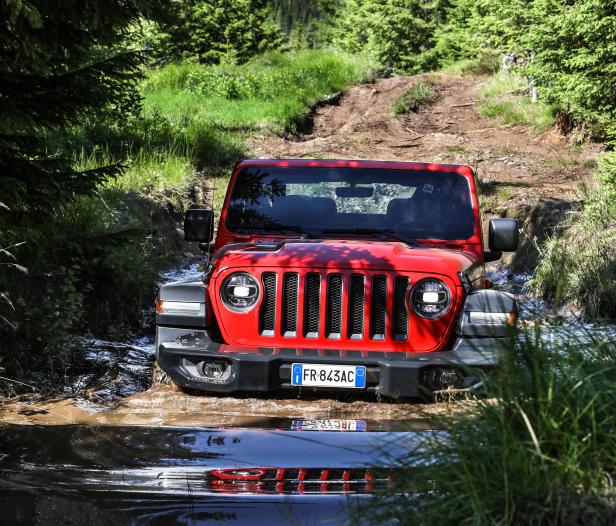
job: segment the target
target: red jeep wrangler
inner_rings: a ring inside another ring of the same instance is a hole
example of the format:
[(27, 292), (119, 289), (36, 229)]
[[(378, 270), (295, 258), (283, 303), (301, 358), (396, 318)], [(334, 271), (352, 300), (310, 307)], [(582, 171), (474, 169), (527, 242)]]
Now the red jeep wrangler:
[(515, 251), (518, 241), (517, 220), (492, 218), (489, 227), (489, 251), (485, 251), (473, 170), (467, 166), (396, 162), (336, 160), (246, 160), (234, 167), (213, 245), (213, 211), (188, 209), (184, 226), (186, 241), (196, 241), (210, 255), (203, 280), (163, 285), (157, 301), (156, 357), (161, 368), (184, 389), (221, 393), (271, 391), (282, 389), (342, 389), (373, 392), (392, 397), (414, 397), (445, 390), (474, 388), (479, 382), (473, 370), (494, 367), (516, 320), (517, 308), (513, 295), (490, 289), (483, 263), (501, 258), (502, 251)]

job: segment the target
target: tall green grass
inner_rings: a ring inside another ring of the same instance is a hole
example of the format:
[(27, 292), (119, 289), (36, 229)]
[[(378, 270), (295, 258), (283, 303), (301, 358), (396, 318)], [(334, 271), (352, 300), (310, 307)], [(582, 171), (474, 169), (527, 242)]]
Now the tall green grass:
[(330, 94), (344, 89), (367, 78), (376, 66), (364, 58), (329, 50), (316, 50), (291, 53), (272, 52), (256, 58), (241, 66), (225, 65), (207, 67), (190, 63), (172, 64), (151, 72), (143, 87), (145, 113), (155, 112), (176, 126), (210, 127), (227, 133), (242, 134), (255, 131), (267, 130), (277, 133), (295, 130), (299, 122), (315, 101)]
[(512, 342), (498, 372), (485, 378), (485, 394), (474, 402), (469, 410), (433, 419), (433, 427), (441, 431), (431, 435), (403, 461), (409, 466), (407, 478), (400, 479), (395, 493), (363, 510), (375, 524), (424, 525), (527, 525), (612, 524), (616, 518), (616, 491), (613, 484), (616, 473), (616, 340), (606, 332), (577, 329), (550, 334), (538, 324)]
[(533, 103), (525, 93), (528, 83), (522, 76), (515, 74), (498, 73), (489, 78), (479, 90), (479, 96), (481, 103), (478, 108), (479, 114), (484, 117), (500, 118), (502, 124), (528, 124), (536, 133), (541, 133), (554, 124), (556, 109), (552, 106), (540, 101)]

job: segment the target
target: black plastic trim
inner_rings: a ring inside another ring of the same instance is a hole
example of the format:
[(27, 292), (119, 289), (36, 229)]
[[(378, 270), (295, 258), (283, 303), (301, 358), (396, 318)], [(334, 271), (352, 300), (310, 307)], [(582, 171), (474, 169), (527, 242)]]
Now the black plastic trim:
[[(285, 382), (283, 366), (293, 363), (326, 363), (366, 365), (370, 370), (370, 380), (374, 384), (365, 390), (391, 397), (416, 397), (421, 395), (421, 371), (428, 367), (441, 366), (452, 366), (490, 369), (497, 366), (502, 353), (508, 352), (509, 340), (504, 338), (465, 339), (459, 337), (449, 351), (422, 353), (387, 352), (341, 351), (333, 350), (325, 352), (313, 349), (277, 348), (265, 347), (249, 351), (244, 347), (211, 343), (199, 348), (183, 346), (179, 343), (160, 343), (158, 350), (158, 361), (162, 369), (183, 388), (206, 392), (269, 392), (281, 389), (298, 389)], [(197, 359), (225, 359), (231, 361), (234, 367), (233, 379), (227, 384), (211, 384), (188, 376), (181, 367), (182, 356)]]

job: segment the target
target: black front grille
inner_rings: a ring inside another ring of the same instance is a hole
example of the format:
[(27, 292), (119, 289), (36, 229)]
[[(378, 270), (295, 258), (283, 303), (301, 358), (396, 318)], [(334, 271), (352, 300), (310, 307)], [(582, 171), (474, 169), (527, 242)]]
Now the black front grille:
[(326, 311), (326, 337), (333, 339), (339, 339), (342, 334), (342, 298), (343, 276), (339, 274), (332, 274), (328, 276)]
[(320, 311), (320, 286), (321, 276), (316, 273), (310, 273), (306, 275), (304, 306), (304, 336), (308, 338), (317, 338), (319, 335)]
[(275, 273), (271, 272), (267, 272), (262, 275), (264, 295), (260, 311), (260, 326), (259, 331), (261, 335), (268, 336), (273, 336), (275, 333), (276, 311), (276, 282), (277, 278)]
[(297, 321), (298, 299), (299, 274), (284, 274), (283, 287), (282, 322), (281, 332), (283, 336), (290, 337), (295, 337), (297, 334)]
[(393, 340), (403, 341), (408, 339), (408, 312), (406, 306), (406, 297), (409, 284), (408, 278), (404, 277), (397, 277), (394, 282), (394, 287), (393, 324)]
[(349, 312), (348, 335), (349, 339), (361, 339), (363, 335), (364, 315), (364, 297), (365, 293), (364, 286), (364, 276), (360, 275), (352, 275), (350, 279), (349, 290)]
[(387, 292), (387, 280), (385, 276), (375, 276), (372, 281), (370, 323), (371, 321), (370, 337), (375, 340), (384, 340), (386, 333)]
[[(272, 336), (278, 333), (276, 322), (279, 314), (280, 335), (294, 339), (300, 335), (305, 338), (319, 338), (324, 314), (325, 316), (325, 337), (333, 340), (345, 338), (353, 340), (360, 340), (366, 337), (376, 341), (404, 341), (408, 340), (409, 320), (406, 298), (410, 282), (409, 278), (400, 276), (393, 278), (386, 275), (374, 275), (370, 277), (357, 273), (346, 276), (340, 273), (324, 274), (316, 272), (282, 274), (278, 278), (275, 272), (265, 272), (262, 276), (264, 298), (260, 308), (260, 335)], [(276, 302), (278, 282), (282, 287), (281, 294), (282, 304), (278, 315)], [(369, 320), (366, 319), (366, 300), (370, 306)], [(321, 298), (324, 293), (324, 309), (321, 308)], [(393, 288), (393, 298), (389, 296)], [(388, 334), (388, 322), (391, 326)]]

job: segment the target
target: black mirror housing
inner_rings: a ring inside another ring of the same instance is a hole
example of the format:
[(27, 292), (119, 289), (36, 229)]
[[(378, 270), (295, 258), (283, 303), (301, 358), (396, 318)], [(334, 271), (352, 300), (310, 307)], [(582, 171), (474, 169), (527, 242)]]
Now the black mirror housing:
[(490, 251), (497, 252), (514, 252), (517, 250), (519, 242), (519, 224), (517, 219), (491, 219), (489, 223), (489, 245)]
[(190, 209), (186, 211), (184, 225), (185, 240), (203, 243), (207, 243), (212, 242), (214, 230), (214, 215), (212, 210), (200, 209)]

